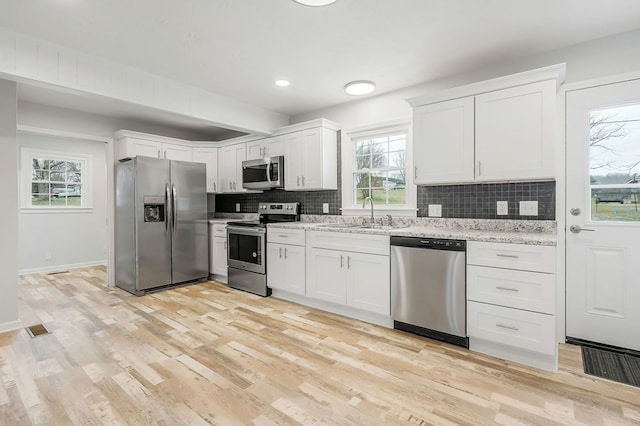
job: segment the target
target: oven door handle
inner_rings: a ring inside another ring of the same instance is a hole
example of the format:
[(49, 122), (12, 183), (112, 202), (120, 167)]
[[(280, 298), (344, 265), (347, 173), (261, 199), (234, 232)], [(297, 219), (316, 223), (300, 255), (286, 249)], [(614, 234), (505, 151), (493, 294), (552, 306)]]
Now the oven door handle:
[(256, 228), (248, 227), (234, 227), (227, 225), (227, 234), (253, 235), (260, 236), (266, 234), (266, 228), (260, 227), (254, 227)]

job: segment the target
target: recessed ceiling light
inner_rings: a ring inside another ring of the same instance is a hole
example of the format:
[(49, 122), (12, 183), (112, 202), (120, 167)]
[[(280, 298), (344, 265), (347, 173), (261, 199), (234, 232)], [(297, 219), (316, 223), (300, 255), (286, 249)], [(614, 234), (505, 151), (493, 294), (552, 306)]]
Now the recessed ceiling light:
[(329, 5), (335, 2), (337, 0), (294, 0), (295, 2), (306, 6), (310, 6), (314, 7), (323, 6)]
[(278, 80), (274, 82), (276, 85), (282, 87), (286, 87), (290, 86), (290, 82), (286, 80)]
[(376, 87), (374, 82), (370, 81), (360, 80), (362, 81), (354, 81), (346, 84), (344, 88), (345, 92), (351, 95), (359, 96), (360, 95), (365, 95), (373, 92)]

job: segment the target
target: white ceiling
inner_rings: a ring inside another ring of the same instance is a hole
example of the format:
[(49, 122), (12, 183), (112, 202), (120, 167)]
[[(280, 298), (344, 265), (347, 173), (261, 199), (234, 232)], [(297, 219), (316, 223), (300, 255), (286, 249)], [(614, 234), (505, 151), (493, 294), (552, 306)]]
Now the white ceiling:
[[(432, 0), (339, 0), (332, 5), (318, 8), (307, 7), (290, 0), (1, 0), (0, 26), (156, 74), (280, 113), (294, 115), (354, 100), (343, 91), (344, 84), (352, 80), (374, 80), (379, 88), (372, 96), (446, 76), (461, 73), (518, 57), (526, 56), (613, 34), (640, 28), (640, 0)], [(289, 88), (276, 87), (273, 82), (281, 77), (292, 82)], [(31, 91), (30, 100), (38, 100), (39, 93)]]

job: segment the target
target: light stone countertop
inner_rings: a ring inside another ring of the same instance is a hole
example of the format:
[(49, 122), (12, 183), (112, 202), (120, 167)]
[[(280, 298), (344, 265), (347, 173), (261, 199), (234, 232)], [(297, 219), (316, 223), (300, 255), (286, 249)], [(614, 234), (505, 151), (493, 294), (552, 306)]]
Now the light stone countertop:
[(327, 232), (355, 233), (426, 238), (443, 238), (463, 240), (537, 245), (553, 246), (557, 245), (557, 233), (552, 231), (540, 232), (509, 230), (471, 229), (413, 225), (403, 228), (383, 229), (365, 229), (356, 227), (338, 228), (324, 227), (328, 223), (306, 222), (290, 222), (288, 223), (275, 223), (267, 224), (268, 228), (281, 228), (313, 230)]

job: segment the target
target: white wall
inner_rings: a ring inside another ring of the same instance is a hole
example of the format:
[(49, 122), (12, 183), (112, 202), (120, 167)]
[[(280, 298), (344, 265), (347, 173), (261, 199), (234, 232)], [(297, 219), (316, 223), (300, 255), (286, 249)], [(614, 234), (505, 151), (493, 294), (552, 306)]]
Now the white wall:
[(0, 238), (0, 332), (18, 328), (20, 324), (18, 320), (18, 290), (17, 267), (18, 217), (18, 168), (16, 138), (17, 89), (15, 83), (0, 79), (0, 153), (0, 191), (3, 195), (2, 206), (0, 210), (0, 230), (2, 234)]
[[(19, 215), (18, 260), (18, 273), (27, 273), (48, 271), (88, 265), (106, 264), (108, 235), (107, 216), (107, 179), (106, 174), (107, 162), (106, 155), (107, 143), (37, 134), (18, 132), (17, 138), (18, 148), (36, 148), (64, 152), (72, 155), (79, 154), (91, 156), (92, 211), (70, 212), (42, 213), (27, 209), (21, 210)], [(47, 259), (48, 252), (51, 258)]]
[(341, 124), (346, 129), (411, 117), (411, 108), (405, 99), (425, 95), (454, 87), (564, 62), (567, 66), (567, 82), (574, 82), (638, 70), (640, 70), (640, 55), (637, 50), (640, 45), (640, 30), (608, 37), (528, 57), (515, 59), (490, 67), (468, 72), (410, 87), (382, 95), (369, 97), (354, 102), (298, 115), (291, 117), (292, 124), (323, 117)]

